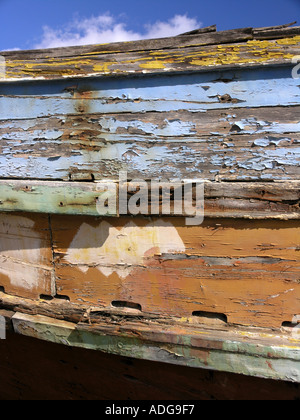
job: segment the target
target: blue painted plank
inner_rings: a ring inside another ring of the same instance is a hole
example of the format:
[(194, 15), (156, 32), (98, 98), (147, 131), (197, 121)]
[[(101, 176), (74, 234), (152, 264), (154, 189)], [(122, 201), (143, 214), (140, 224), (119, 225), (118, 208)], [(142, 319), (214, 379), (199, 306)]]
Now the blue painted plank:
[[(132, 79), (92, 79), (88, 81), (73, 80), (72, 84), (80, 90), (73, 95), (65, 89), (70, 85), (70, 81), (32, 82), (20, 83), (16, 86), (8, 84), (0, 84), (0, 120), (13, 119), (35, 118), (53, 115), (59, 115), (87, 113), (117, 113), (130, 112), (135, 113), (155, 111), (174, 111), (183, 109), (197, 112), (206, 111), (210, 109), (222, 109), (246, 107), (273, 106), (283, 106), (296, 105), (300, 103), (300, 92), (297, 79), (292, 79), (290, 67), (275, 69), (238, 71), (234, 73), (216, 72), (161, 77), (148, 77)], [(234, 102), (223, 102), (220, 98), (225, 95), (230, 95)], [(79, 92), (90, 92), (88, 96), (84, 94)]]

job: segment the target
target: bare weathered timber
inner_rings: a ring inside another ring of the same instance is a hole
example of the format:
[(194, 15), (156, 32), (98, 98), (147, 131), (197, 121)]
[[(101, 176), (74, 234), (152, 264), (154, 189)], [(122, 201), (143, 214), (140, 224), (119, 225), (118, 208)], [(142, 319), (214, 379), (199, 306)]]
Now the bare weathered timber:
[(268, 31), (268, 40), (262, 40), (264, 32), (260, 31), (255, 32), (252, 28), (238, 29), (230, 31), (213, 32), (154, 40), (148, 40), (125, 43), (106, 44), (93, 46), (55, 49), (46, 51), (2, 52), (7, 61), (7, 74), (9, 78), (53, 78), (82, 76), (93, 74), (106, 75), (153, 74), (164, 72), (185, 71), (197, 71), (209, 68), (229, 68), (241, 66), (248, 67), (264, 64), (269, 65), (290, 63), (291, 59), (299, 50), (299, 43), (300, 27), (295, 27), (272, 31)]
[(12, 215), (8, 214), (2, 214), (0, 221), (0, 281), (2, 289), (6, 291), (6, 293), (25, 297), (33, 297), (38, 299), (42, 294), (49, 295), (55, 294), (55, 287), (54, 274), (52, 262), (52, 253), (51, 234), (49, 228), (49, 221), (47, 215), (37, 215), (33, 218), (24, 217), (17, 214)]

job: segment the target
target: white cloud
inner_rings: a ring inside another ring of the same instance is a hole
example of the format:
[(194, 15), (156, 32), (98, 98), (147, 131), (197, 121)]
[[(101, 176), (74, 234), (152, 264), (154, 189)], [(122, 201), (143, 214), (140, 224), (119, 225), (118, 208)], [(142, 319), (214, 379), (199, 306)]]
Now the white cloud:
[(159, 21), (151, 25), (146, 25), (147, 32), (146, 33), (146, 39), (155, 38), (160, 38), (165, 37), (174, 36), (200, 28), (203, 25), (194, 18), (190, 18), (185, 15), (176, 15), (166, 22), (161, 22)]
[(21, 49), (17, 47), (16, 47), (14, 48), (4, 49), (0, 51), (3, 52), (7, 52), (10, 51), (8, 52), (14, 51), (18, 51)]
[(43, 26), (43, 36), (41, 42), (34, 47), (37, 48), (50, 48), (68, 46), (95, 44), (114, 42), (156, 38), (174, 36), (201, 27), (201, 23), (195, 18), (190, 18), (186, 15), (176, 15), (165, 22), (158, 21), (153, 24), (144, 25), (144, 32), (135, 32), (127, 28), (126, 24), (108, 13), (106, 14), (82, 19), (74, 18), (72, 22), (59, 29), (55, 29), (48, 26)]

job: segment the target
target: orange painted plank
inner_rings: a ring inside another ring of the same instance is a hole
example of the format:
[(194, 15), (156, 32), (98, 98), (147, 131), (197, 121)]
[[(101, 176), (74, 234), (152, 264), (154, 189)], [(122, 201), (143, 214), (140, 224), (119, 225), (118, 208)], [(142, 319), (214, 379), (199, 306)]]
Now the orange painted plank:
[(163, 218), (159, 219), (139, 218), (100, 219), (89, 217), (73, 217), (53, 216), (52, 221), (54, 248), (56, 255), (55, 264), (58, 293), (70, 297), (71, 302), (104, 307), (115, 301), (130, 302), (140, 305), (143, 311), (161, 315), (189, 317), (196, 311), (226, 314), (229, 323), (270, 327), (280, 327), (283, 322), (291, 321), (300, 309), (300, 263), (300, 221), (206, 220), (202, 226), (185, 227), (184, 218)]

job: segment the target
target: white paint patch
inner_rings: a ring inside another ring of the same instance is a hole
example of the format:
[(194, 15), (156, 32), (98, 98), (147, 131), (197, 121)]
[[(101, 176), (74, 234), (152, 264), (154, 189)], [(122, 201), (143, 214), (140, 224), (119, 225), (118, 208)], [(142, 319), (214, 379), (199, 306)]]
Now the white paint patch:
[(1, 240), (0, 243), (0, 274), (7, 276), (10, 280), (11, 285), (15, 286), (21, 289), (31, 290), (36, 287), (42, 279), (40, 277), (41, 253), (41, 239), (38, 233), (34, 229), (34, 221), (23, 217), (1, 214), (0, 231)]
[(78, 266), (82, 272), (87, 272), (90, 267), (95, 267), (103, 274), (107, 277), (116, 272), (120, 278), (126, 278), (136, 266), (144, 265), (147, 258), (151, 258), (158, 254), (177, 252), (181, 253), (185, 252), (185, 246), (175, 227), (170, 223), (159, 221), (151, 223), (144, 227), (139, 227), (132, 222), (128, 223), (122, 229), (118, 229), (103, 220), (98, 227), (93, 227), (87, 223), (82, 224), (71, 244), (66, 254), (65, 259), (70, 263)]

